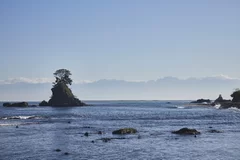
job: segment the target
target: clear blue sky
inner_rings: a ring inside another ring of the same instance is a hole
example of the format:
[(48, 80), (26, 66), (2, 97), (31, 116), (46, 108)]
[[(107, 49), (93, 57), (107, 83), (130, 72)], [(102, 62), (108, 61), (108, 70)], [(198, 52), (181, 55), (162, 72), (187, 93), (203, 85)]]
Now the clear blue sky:
[(66, 68), (73, 72), (73, 79), (82, 80), (115, 79), (134, 80), (148, 80), (166, 76), (187, 77), (201, 77), (222, 74), (228, 75), (234, 77), (240, 77), (240, 62), (240, 0), (234, 0), (130, 0), (41, 0), (37, 1), (29, 0), (0, 0), (0, 52), (1, 58), (0, 67), (1, 71), (0, 80), (9, 78), (24, 77), (32, 78), (41, 77), (52, 77), (52, 73), (57, 69), (62, 68)]

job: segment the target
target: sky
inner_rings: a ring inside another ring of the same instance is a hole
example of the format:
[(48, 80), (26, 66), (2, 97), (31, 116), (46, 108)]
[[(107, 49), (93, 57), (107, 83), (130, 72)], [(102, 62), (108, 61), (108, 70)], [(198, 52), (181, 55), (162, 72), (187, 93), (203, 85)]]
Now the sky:
[(199, 1), (187, 0), (123, 0), (119, 1), (109, 0), (43, 0), (39, 1), (25, 0), (0, 0), (0, 53), (1, 57), (0, 70), (0, 81), (16, 78), (26, 78), (30, 79), (43, 78), (52, 78), (54, 71), (60, 68), (69, 69), (72, 73), (73, 81), (96, 81), (102, 79), (113, 79), (131, 81), (140, 81), (155, 80), (161, 77), (173, 76), (178, 78), (199, 77), (207, 77), (217, 75), (225, 75), (240, 78), (240, 73), (238, 72), (240, 55), (240, 0), (203, 0)]

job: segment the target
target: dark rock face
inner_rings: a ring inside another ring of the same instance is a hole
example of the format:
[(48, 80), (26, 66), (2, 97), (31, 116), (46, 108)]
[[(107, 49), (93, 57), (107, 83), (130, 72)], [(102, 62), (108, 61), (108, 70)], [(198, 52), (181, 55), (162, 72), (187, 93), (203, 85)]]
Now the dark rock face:
[(222, 95), (220, 94), (218, 98), (215, 100), (213, 104), (218, 104), (231, 102), (231, 100), (229, 100), (223, 99)]
[(57, 152), (61, 152), (61, 150), (59, 149), (54, 150)]
[(111, 138), (102, 138), (101, 140), (104, 142), (108, 142), (111, 141)]
[(198, 99), (197, 101), (193, 101), (189, 103), (197, 103), (201, 104), (202, 103), (206, 103), (210, 104), (211, 102), (211, 100), (209, 99)]
[(231, 94), (232, 99), (233, 97), (232, 102), (240, 102), (240, 90), (237, 90)]
[(220, 94), (218, 98), (213, 102), (215, 103), (220, 103), (224, 100), (221, 94)]
[(18, 102), (16, 103), (3, 103), (3, 106), (8, 107), (28, 107), (29, 106), (27, 102)]
[(72, 89), (69, 89), (67, 85), (63, 83), (59, 83), (55, 85), (54, 86), (52, 89), (52, 96), (50, 100), (48, 101), (48, 105), (51, 106), (85, 106), (86, 104), (82, 102), (74, 96), (71, 90)]
[(236, 108), (240, 109), (240, 102), (223, 102), (225, 103), (221, 103), (221, 107), (219, 108), (223, 109), (227, 109), (232, 107), (236, 107)]
[(3, 103), (3, 106), (6, 107), (10, 106), (12, 104), (10, 103), (6, 102), (8, 103)]
[(116, 130), (111, 133), (113, 134), (133, 134), (137, 133), (137, 130), (133, 128), (125, 128), (117, 130)]
[(38, 104), (40, 105), (38, 106), (49, 106), (48, 102), (44, 100)]
[(37, 107), (37, 105), (31, 105), (28, 107)]
[(183, 128), (177, 131), (173, 131), (172, 133), (174, 134), (187, 135), (193, 135), (200, 134), (200, 132), (195, 129)]

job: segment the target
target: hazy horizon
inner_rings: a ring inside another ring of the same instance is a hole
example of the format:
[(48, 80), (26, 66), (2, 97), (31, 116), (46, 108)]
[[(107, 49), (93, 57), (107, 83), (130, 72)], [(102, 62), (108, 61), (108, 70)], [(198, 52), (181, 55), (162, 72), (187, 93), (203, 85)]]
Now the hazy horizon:
[[(82, 100), (193, 100), (201, 98), (210, 99), (215, 100), (220, 93), (226, 99), (231, 99), (230, 95), (234, 90), (240, 86), (240, 78), (234, 78), (224, 75), (220, 75), (218, 76), (214, 76), (208, 77), (180, 79), (176, 77), (165, 77), (154, 80), (144, 81), (131, 81), (112, 79), (103, 79), (95, 81), (73, 81), (73, 83), (70, 87), (72, 90), (75, 96)], [(33, 79), (25, 78), (16, 78), (14, 79), (0, 80), (0, 93), (1, 101), (35, 101), (48, 100), (51, 95), (52, 82), (54, 81), (54, 78), (37, 78)]]

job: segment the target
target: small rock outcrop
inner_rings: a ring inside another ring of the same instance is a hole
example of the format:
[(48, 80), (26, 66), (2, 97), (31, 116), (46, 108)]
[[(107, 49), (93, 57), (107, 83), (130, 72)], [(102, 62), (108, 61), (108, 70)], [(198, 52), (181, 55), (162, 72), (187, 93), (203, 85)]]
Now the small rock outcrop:
[(2, 106), (7, 107), (11, 105), (12, 104), (8, 102), (2, 104), (4, 105)]
[(29, 106), (27, 102), (17, 102), (15, 103), (3, 103), (3, 106), (6, 107), (28, 107)]
[(133, 128), (124, 128), (122, 129), (116, 130), (111, 133), (114, 134), (121, 134), (119, 135), (126, 134), (133, 134), (137, 133), (137, 130)]
[(214, 104), (217, 104), (228, 103), (232, 101), (230, 100), (223, 99), (222, 95), (220, 94), (218, 98), (214, 101)]
[(210, 133), (222, 133), (224, 132), (217, 130), (213, 129), (208, 131)]
[(240, 101), (240, 90), (237, 89), (237, 90), (232, 93), (231, 96), (233, 98), (232, 101), (233, 102), (237, 103), (235, 102), (239, 103)]
[(220, 94), (218, 98), (213, 102), (216, 103), (220, 103), (224, 101), (224, 100), (221, 94)]
[(62, 106), (66, 107), (77, 106), (85, 106), (87, 105), (74, 96), (70, 88), (69, 87), (72, 83), (72, 79), (70, 78), (71, 74), (71, 73), (69, 70), (65, 69), (58, 69), (54, 74), (54, 75), (56, 79), (54, 83), (53, 81), (53, 88), (50, 90), (52, 91), (52, 95), (49, 101), (47, 101), (49, 102), (43, 101), (38, 105), (41, 106)]
[(183, 128), (177, 131), (176, 131), (171, 132), (174, 134), (187, 135), (196, 135), (201, 133), (195, 129)]
[(65, 83), (60, 83), (62, 82), (58, 83), (52, 88), (52, 96), (50, 100), (48, 101), (48, 105), (51, 106), (85, 106), (86, 104), (82, 102), (77, 98), (74, 96), (72, 92)]
[(44, 100), (38, 104), (40, 105), (38, 106), (49, 106), (48, 102)]
[(210, 104), (211, 102), (211, 100), (209, 99), (199, 99), (196, 101), (189, 102), (191, 103), (204, 104), (205, 103)]

